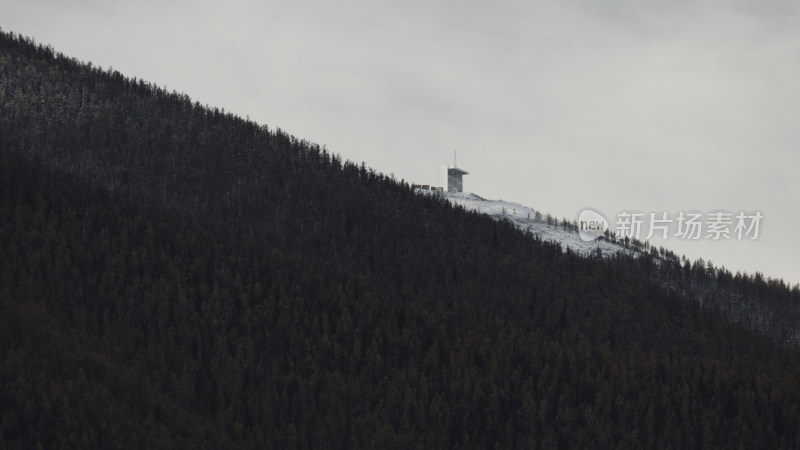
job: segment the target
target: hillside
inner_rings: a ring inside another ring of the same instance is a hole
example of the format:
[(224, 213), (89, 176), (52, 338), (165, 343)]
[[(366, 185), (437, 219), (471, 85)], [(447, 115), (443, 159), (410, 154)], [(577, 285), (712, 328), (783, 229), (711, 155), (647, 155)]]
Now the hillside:
[(587, 242), (580, 238), (576, 225), (564, 219), (560, 220), (518, 203), (500, 200), (489, 200), (472, 193), (418, 191), (426, 195), (438, 195), (454, 205), (489, 216), (496, 220), (509, 223), (537, 239), (558, 245), (564, 250), (587, 256), (597, 256), (627, 259), (628, 270), (669, 290), (676, 291), (707, 309), (738, 324), (765, 334), (781, 345), (793, 348), (800, 348), (800, 286), (790, 287), (781, 280), (765, 278), (759, 273), (752, 276), (739, 273), (734, 274), (723, 267), (715, 267), (712, 262), (703, 260), (691, 261), (667, 249), (651, 247), (649, 243), (636, 240), (618, 240), (610, 233), (602, 238)]
[(541, 212), (529, 207), (514, 202), (499, 200), (489, 200), (473, 193), (443, 192), (439, 193), (452, 204), (461, 206), (468, 210), (488, 215), (498, 220), (504, 220), (512, 223), (521, 230), (531, 234), (538, 239), (560, 245), (565, 250), (569, 250), (584, 255), (600, 254), (609, 258), (619, 252), (631, 255), (638, 253), (618, 243), (605, 239), (599, 239), (592, 241), (584, 241), (570, 223), (564, 223), (552, 218), (551, 223), (547, 223), (546, 213), (543, 217)]
[(690, 299), (681, 286), (725, 283), (791, 304), (799, 294), (780, 283), (755, 277), (710, 275), (705, 265), (656, 266), (655, 259), (578, 254), (503, 221), (455, 207), (444, 199), (415, 194), (410, 186), (282, 132), (191, 101), (189, 97), (84, 64), (6, 32), (0, 35), (0, 434), (0, 447), (195, 448), (697, 448), (701, 447), (794, 448), (800, 446), (800, 354)]

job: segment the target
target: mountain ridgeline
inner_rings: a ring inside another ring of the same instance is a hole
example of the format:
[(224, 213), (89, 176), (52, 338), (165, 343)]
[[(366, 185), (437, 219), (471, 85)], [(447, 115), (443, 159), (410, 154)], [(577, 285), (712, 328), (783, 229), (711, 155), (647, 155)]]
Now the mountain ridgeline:
[[(321, 147), (120, 74), (86, 65), (11, 33), (0, 33), (0, 447), (163, 448), (752, 448), (797, 448), (800, 444), (800, 356), (790, 343), (798, 330), (793, 318), (800, 294), (779, 281), (728, 273), (703, 264), (670, 264), (664, 254), (638, 258), (581, 256), (518, 230), (513, 225), (455, 207), (438, 197), (416, 195), (408, 185), (333, 154)], [(688, 295), (699, 290), (726, 305), (734, 289), (753, 314), (737, 323)]]

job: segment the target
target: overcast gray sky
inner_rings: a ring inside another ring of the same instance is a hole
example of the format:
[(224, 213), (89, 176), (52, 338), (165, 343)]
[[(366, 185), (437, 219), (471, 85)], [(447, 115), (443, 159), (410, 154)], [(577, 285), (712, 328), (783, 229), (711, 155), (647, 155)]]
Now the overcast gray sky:
[(613, 220), (619, 211), (670, 212), (696, 210), (761, 211), (764, 217), (758, 241), (683, 241), (671, 238), (660, 244), (693, 258), (703, 257), (732, 270), (757, 271), (795, 283), (800, 282), (800, 212), (798, 208), (800, 151), (800, 1), (508, 1), (365, 1), (85, 1), (0, 0), (0, 28), (31, 36), (71, 56), (189, 94), (194, 99), (276, 127), (388, 174), (417, 183), (437, 183), (436, 166), (450, 161), (457, 150), (458, 165), (471, 173), (465, 177), (465, 189), (485, 197), (516, 201), (560, 217), (575, 218), (582, 207), (592, 206)]

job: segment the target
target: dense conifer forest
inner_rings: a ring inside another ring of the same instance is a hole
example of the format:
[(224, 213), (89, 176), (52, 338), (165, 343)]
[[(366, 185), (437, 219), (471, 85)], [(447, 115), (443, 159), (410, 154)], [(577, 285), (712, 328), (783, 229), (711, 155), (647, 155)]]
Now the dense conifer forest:
[(796, 346), (799, 289), (759, 275), (733, 275), (701, 261), (692, 263), (655, 249), (638, 258), (577, 255), (491, 218), (452, 207), (439, 197), (416, 195), (408, 185), (282, 132), (191, 101), (190, 97), (80, 62), (12, 33), (0, 33), (0, 447), (5, 448), (603, 448), (797, 448), (800, 444), (800, 358)]

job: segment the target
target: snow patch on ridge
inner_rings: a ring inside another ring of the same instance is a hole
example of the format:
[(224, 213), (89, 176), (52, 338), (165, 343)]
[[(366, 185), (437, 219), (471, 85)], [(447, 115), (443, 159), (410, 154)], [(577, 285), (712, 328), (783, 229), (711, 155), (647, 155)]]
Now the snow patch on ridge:
[(595, 253), (599, 250), (603, 256), (611, 256), (619, 252), (631, 254), (632, 250), (621, 245), (602, 238), (587, 242), (581, 239), (578, 231), (570, 226), (564, 227), (559, 219), (557, 226), (546, 223), (546, 213), (540, 213), (540, 219), (536, 220), (536, 210), (517, 203), (500, 200), (489, 200), (472, 193), (435, 192), (422, 190), (417, 192), (433, 195), (441, 195), (454, 205), (460, 205), (466, 209), (489, 215), (497, 220), (509, 220), (521, 230), (528, 231), (543, 240), (560, 244), (563, 249), (568, 248), (577, 253), (586, 255)]

